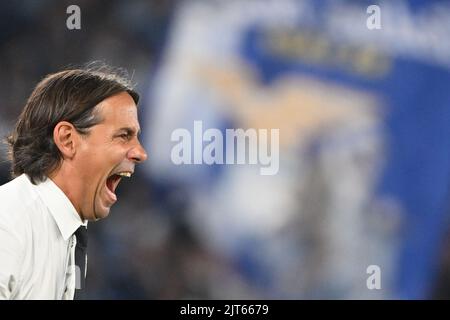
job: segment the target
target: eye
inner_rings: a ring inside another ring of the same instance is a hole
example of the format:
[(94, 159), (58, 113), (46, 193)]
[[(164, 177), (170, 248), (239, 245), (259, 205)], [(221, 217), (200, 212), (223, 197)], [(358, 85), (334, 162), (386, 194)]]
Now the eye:
[(124, 140), (128, 140), (130, 139), (130, 135), (126, 133), (121, 133), (123, 134), (119, 134), (118, 137)]

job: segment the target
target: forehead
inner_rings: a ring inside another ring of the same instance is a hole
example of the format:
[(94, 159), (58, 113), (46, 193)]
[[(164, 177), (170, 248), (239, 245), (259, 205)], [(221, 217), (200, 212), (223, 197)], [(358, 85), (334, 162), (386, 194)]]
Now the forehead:
[(107, 124), (115, 126), (126, 126), (139, 127), (137, 115), (137, 108), (135, 103), (132, 97), (126, 92), (122, 92), (122, 93), (112, 96), (104, 100), (97, 106), (99, 114), (103, 121), (102, 122), (103, 124)]

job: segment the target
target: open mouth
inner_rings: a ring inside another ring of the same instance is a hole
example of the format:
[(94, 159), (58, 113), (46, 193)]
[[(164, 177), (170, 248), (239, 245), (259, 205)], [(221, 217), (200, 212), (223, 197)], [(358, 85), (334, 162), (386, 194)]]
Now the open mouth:
[(120, 182), (123, 177), (130, 178), (132, 173), (127, 171), (122, 171), (124, 172), (120, 172), (114, 173), (107, 178), (106, 183), (107, 189), (109, 194), (112, 199), (112, 200), (116, 201), (117, 199), (115, 192)]

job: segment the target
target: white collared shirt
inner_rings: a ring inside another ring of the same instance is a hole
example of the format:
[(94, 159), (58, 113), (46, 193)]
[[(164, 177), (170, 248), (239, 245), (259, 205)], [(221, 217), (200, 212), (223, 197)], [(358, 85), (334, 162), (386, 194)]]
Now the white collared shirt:
[(70, 201), (64, 193), (51, 179), (47, 178), (45, 182), (35, 185), (31, 183), (27, 175), (23, 174), (0, 187), (0, 299), (73, 299), (75, 286), (75, 273), (74, 257), (76, 238), (73, 234), (81, 225), (86, 225), (87, 222), (83, 222)]

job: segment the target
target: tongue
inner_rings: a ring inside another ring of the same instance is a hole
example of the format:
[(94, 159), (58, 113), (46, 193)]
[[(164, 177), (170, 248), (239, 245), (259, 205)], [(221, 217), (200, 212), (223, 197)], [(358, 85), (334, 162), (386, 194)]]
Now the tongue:
[(110, 192), (116, 197), (115, 192), (116, 182), (118, 177), (115, 174), (107, 179), (106, 185)]
[(115, 193), (114, 192), (114, 180), (115, 182), (114, 176), (110, 177), (109, 177), (106, 182), (107, 189), (107, 193), (109, 197), (110, 197), (113, 202), (117, 201), (117, 197)]

